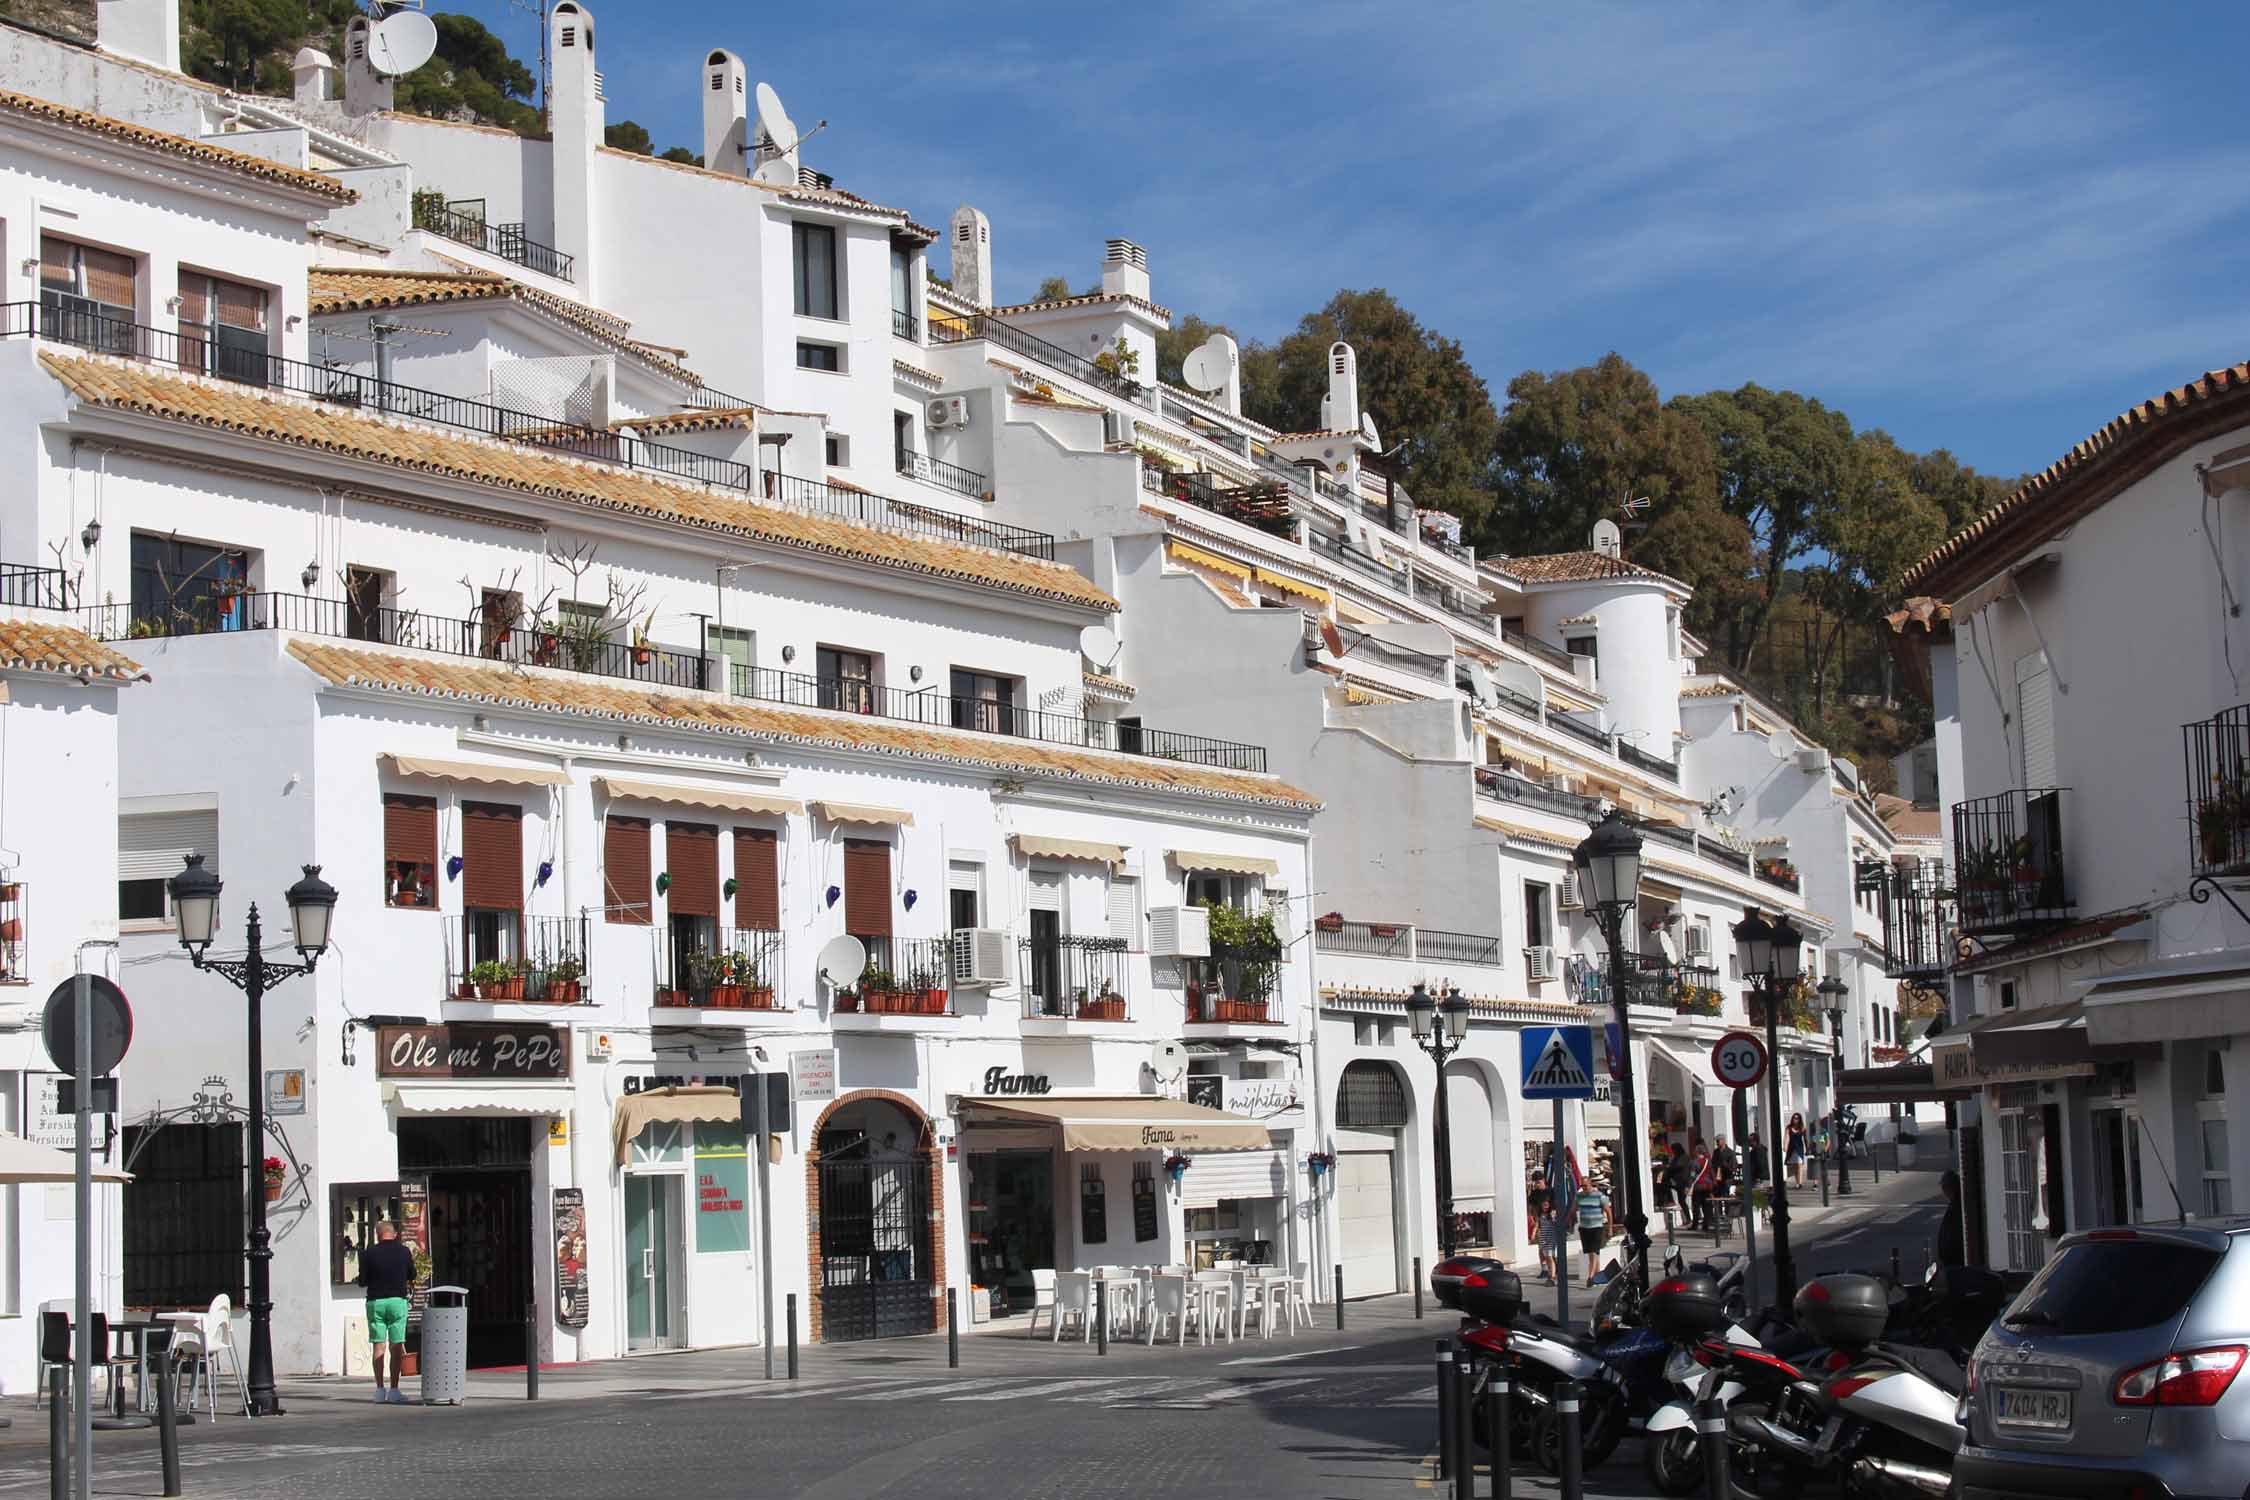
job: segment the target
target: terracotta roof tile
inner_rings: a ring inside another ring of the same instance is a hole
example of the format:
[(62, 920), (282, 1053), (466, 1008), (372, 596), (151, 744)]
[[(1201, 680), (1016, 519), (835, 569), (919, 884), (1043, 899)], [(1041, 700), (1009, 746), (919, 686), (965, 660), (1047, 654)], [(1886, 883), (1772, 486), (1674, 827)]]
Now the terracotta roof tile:
[(1268, 440), (1276, 443), (1296, 440), (1359, 439), (1365, 435), (1358, 430), (1310, 430), (1291, 432), (1274, 432)]
[(955, 543), (911, 537), (732, 496), (719, 491), (660, 481), (643, 474), (420, 425), (354, 414), (310, 401), (278, 397), (241, 384), (157, 372), (122, 361), (41, 351), (40, 362), (83, 402), (360, 458), (414, 472), (457, 478), (645, 518), (671, 521), (768, 542), (1106, 611), (1118, 609), (1116, 601), (1075, 570), (1062, 564)]
[(1090, 293), (993, 307), (987, 310), (994, 315), (1005, 315), (1070, 309), (1110, 303), (1125, 303), (1143, 310), (1155, 317), (1168, 321), (1172, 316), (1171, 310), (1146, 299), (1128, 294), (1098, 291)]
[(629, 427), (643, 436), (659, 436), (686, 433), (753, 429), (759, 407), (730, 407), (686, 410), (659, 416), (620, 418), (609, 424), (612, 430)]
[(1056, 746), (1003, 736), (982, 736), (857, 715), (811, 711), (713, 695), (666, 691), (561, 673), (469, 663), (453, 658), (417, 658), (352, 649), (299, 637), (289, 642), (290, 653), (331, 684), (711, 731), (791, 745), (871, 750), (1066, 780), (1208, 795), (1313, 810), (1319, 799), (1268, 775), (1211, 769), (1175, 761)]
[(66, 125), (115, 140), (229, 170), (320, 197), (338, 206), (358, 202), (358, 194), (332, 177), (129, 122), (70, 107), (22, 93), (0, 90), (0, 112)]
[(1886, 620), (1894, 632), (1903, 635), (1910, 625), (1918, 625), (1927, 633), (1935, 635), (1943, 628), (1949, 628), (1952, 622), (1952, 608), (1950, 604), (1926, 595), (1908, 598), (1901, 609), (1886, 615)]
[(1733, 696), (1741, 690), (1735, 685), (1725, 681), (1694, 682), (1682, 688), (1679, 695), (1682, 699), (1694, 699)]
[(1517, 557), (1503, 556), (1479, 560), (1510, 577), (1529, 583), (1577, 582), (1616, 579), (1647, 579), (1686, 589), (1686, 585), (1669, 576), (1622, 558), (1590, 550)]
[(410, 306), (423, 306), (497, 298), (511, 298), (565, 321), (614, 348), (690, 383), (697, 379), (686, 367), (650, 346), (628, 339), (629, 321), (613, 313), (564, 298), (507, 277), (475, 269), (454, 272), (314, 267), (309, 274), (310, 309), (316, 316)]
[(135, 662), (78, 630), (55, 624), (17, 619), (0, 621), (0, 668), (75, 673), (87, 671), (115, 681), (148, 680), (148, 674)]

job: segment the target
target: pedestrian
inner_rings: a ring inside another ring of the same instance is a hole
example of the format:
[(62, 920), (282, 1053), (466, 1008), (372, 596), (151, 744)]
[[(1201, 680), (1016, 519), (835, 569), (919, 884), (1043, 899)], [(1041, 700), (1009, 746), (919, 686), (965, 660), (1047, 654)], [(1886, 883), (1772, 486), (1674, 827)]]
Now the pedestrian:
[(1527, 1233), (1539, 1250), (1541, 1281), (1551, 1283), (1553, 1279), (1554, 1264), (1545, 1229), (1545, 1222), (1551, 1211), (1552, 1194), (1547, 1186), (1544, 1172), (1534, 1170), (1531, 1176), (1527, 1197)]
[(1753, 1187), (1765, 1180), (1769, 1164), (1758, 1133), (1754, 1129), (1749, 1135), (1745, 1155), (1745, 1173), (1747, 1183)]
[[(396, 1225), (386, 1219), (376, 1228), (376, 1242), (360, 1253), (357, 1283), (366, 1289), (366, 1307), (377, 1403), (407, 1404), (399, 1385), (410, 1306), (408, 1298), (415, 1276), (414, 1257), (399, 1240)], [(388, 1388), (384, 1385), (388, 1365)]]
[(1935, 1259), (1940, 1266), (1962, 1266), (1966, 1264), (1966, 1253), (1961, 1196), (1961, 1184), (1958, 1172), (1949, 1168), (1941, 1175), (1941, 1187), (1947, 1205), (1941, 1218)]
[(1589, 1179), (1585, 1189), (1579, 1194), (1576, 1205), (1576, 1215), (1582, 1249), (1587, 1259), (1587, 1287), (1591, 1288), (1600, 1262), (1600, 1255), (1606, 1241), (1608, 1224), (1608, 1200), (1599, 1179)]
[(1694, 1174), (1684, 1146), (1675, 1143), (1665, 1169), (1666, 1181), (1682, 1217), (1687, 1218), (1690, 1208), (1690, 1189)]
[(1563, 1257), (1567, 1242), (1565, 1238), (1566, 1227), (1560, 1189), (1550, 1189), (1540, 1227), (1540, 1240), (1543, 1264), (1550, 1268), (1550, 1280), (1560, 1280), (1563, 1276)]
[(1711, 1152), (1705, 1151), (1698, 1154), (1694, 1166), (1694, 1174), (1691, 1180), (1691, 1201), (1693, 1206), (1695, 1227), (1708, 1232), (1712, 1225), (1711, 1199), (1717, 1184), (1716, 1170)]

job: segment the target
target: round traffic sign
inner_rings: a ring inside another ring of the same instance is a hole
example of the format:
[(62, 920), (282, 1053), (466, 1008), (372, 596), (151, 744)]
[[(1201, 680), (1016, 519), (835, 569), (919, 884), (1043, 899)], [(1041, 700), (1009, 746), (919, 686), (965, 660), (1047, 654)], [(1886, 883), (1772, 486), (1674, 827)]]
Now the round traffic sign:
[(1762, 1040), (1749, 1031), (1732, 1031), (1721, 1037), (1712, 1050), (1712, 1061), (1715, 1075), (1720, 1083), (1736, 1089), (1746, 1089), (1756, 1084), (1765, 1076), (1769, 1058)]
[[(98, 1078), (114, 1071), (129, 1047), (133, 1029), (131, 1012), (125, 996), (115, 983), (103, 976), (89, 976), (90, 992), (92, 1074)], [(76, 1074), (75, 1009), (76, 978), (62, 980), (51, 993), (43, 1014), (42, 1039), (57, 1069), (67, 1076)]]

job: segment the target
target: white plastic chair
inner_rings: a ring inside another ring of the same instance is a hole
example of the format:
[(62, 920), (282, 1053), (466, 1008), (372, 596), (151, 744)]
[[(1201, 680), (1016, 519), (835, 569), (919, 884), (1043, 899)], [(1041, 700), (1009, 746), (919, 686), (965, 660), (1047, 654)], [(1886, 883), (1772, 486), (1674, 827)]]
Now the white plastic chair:
[(1034, 1297), (1026, 1332), (1026, 1337), (1035, 1337), (1037, 1320), (1042, 1310), (1047, 1313), (1051, 1325), (1056, 1324), (1057, 1286), (1057, 1273), (1052, 1267), (1032, 1270)]
[(1187, 1279), (1183, 1276), (1158, 1273), (1152, 1279), (1145, 1340), (1151, 1346), (1169, 1329), (1176, 1346), (1184, 1347), (1189, 1299)]
[(194, 1380), (199, 1373), (205, 1388), (206, 1408), (216, 1419), (216, 1384), (221, 1364), (235, 1378), (244, 1416), (250, 1415), (239, 1352), (234, 1339), (229, 1296), (219, 1294), (204, 1313), (164, 1313), (164, 1318), (184, 1325), (175, 1337), (174, 1348), (181, 1361), (191, 1360), (188, 1411), (194, 1410)]
[(1309, 1329), (1312, 1325), (1310, 1306), (1313, 1300), (1310, 1288), (1308, 1266), (1303, 1262), (1295, 1262), (1292, 1267), (1289, 1295), (1294, 1320), (1297, 1325)]
[(1234, 1305), (1233, 1276), (1229, 1273), (1216, 1270), (1198, 1273), (1194, 1279), (1196, 1317), (1201, 1343), (1209, 1345), (1214, 1328), (1227, 1343), (1234, 1341)]
[(1054, 1327), (1052, 1341), (1058, 1343), (1066, 1322), (1074, 1322), (1082, 1340), (1091, 1338), (1091, 1275), (1082, 1271), (1056, 1271), (1055, 1276), (1055, 1300), (1052, 1314)]

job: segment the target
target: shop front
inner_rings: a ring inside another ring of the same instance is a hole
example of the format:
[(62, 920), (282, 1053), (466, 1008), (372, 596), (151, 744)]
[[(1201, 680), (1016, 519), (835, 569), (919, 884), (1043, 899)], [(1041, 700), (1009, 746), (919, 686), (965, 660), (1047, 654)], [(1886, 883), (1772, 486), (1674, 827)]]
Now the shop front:
[(946, 1280), (932, 1209), (944, 1200), (933, 1122), (908, 1097), (886, 1091), (862, 1091), (841, 1096), (826, 1108), (815, 1128), (806, 1167), (809, 1204), (812, 1331), (815, 1341), (846, 1342), (926, 1333), (936, 1328)]
[(708, 1078), (696, 1084), (661, 1083), (629, 1090), (615, 1104), (612, 1125), (613, 1163), (620, 1177), (625, 1352), (642, 1353), (744, 1341), (756, 1335), (751, 1296), (750, 1164), (736, 1080)]

